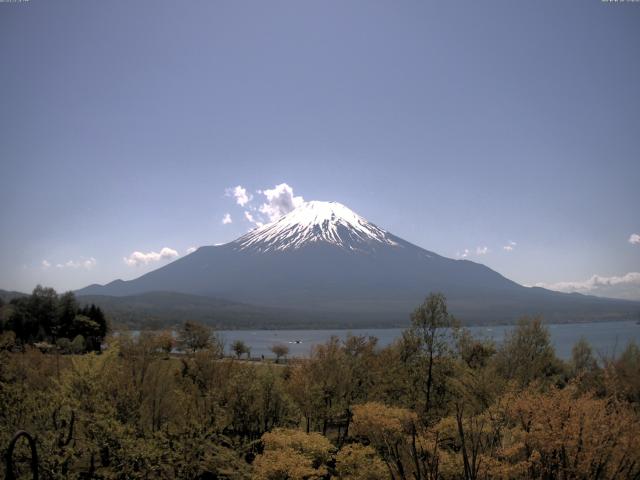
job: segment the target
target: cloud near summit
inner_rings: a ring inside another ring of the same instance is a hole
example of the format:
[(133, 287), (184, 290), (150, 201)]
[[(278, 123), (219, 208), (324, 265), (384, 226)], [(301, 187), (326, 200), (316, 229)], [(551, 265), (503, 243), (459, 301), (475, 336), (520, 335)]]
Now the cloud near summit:
[(225, 190), (225, 196), (234, 197), (238, 205), (247, 209), (243, 212), (246, 220), (256, 226), (261, 226), (265, 223), (276, 221), (282, 216), (300, 206), (304, 203), (304, 197), (295, 195), (292, 187), (286, 183), (281, 183), (276, 185), (272, 189), (257, 190), (255, 194), (262, 195), (263, 201), (257, 206), (253, 204), (254, 196), (248, 193), (246, 188), (240, 185)]
[(226, 189), (225, 194), (227, 196), (234, 197), (237, 204), (242, 207), (244, 206), (253, 199), (253, 196), (247, 193), (247, 190), (243, 187), (237, 184), (237, 186)]
[(285, 183), (281, 183), (272, 189), (268, 189), (261, 192), (266, 198), (267, 201), (260, 206), (259, 211), (267, 216), (271, 222), (275, 221), (282, 216), (288, 213), (304, 203), (304, 200), (302, 196), (294, 196), (292, 187)]

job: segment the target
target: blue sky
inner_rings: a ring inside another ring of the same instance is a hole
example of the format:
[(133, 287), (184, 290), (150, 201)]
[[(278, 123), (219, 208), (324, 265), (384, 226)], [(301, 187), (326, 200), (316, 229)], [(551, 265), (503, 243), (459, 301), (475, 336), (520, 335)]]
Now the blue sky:
[[(63, 290), (141, 275), (196, 246), (230, 241), (252, 227), (243, 212), (269, 202), (262, 192), (284, 183), (305, 200), (336, 200), (398, 236), (443, 255), (482, 262), (520, 283), (549, 285), (593, 293), (640, 298), (640, 242), (631, 235), (640, 233), (640, 3), (588, 1), (326, 2), (165, 1), (105, 2), (32, 0), (19, 3), (0, 3), (0, 288), (30, 290), (38, 282)], [(226, 191), (240, 184), (254, 199), (242, 207)]]

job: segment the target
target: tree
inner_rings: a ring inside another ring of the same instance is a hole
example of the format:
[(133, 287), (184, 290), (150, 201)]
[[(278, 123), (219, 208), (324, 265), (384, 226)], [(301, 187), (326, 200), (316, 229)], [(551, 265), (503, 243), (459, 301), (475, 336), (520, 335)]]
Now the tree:
[(619, 358), (609, 362), (606, 369), (607, 383), (608, 390), (614, 395), (640, 407), (640, 348), (636, 343), (632, 341), (627, 346)]
[(106, 318), (100, 308), (94, 305), (79, 308), (73, 292), (66, 292), (58, 297), (54, 289), (38, 285), (28, 297), (13, 299), (8, 307), (0, 309), (0, 332), (4, 329), (13, 331), (19, 343), (23, 345), (39, 342), (55, 343), (58, 338), (73, 338), (78, 335), (82, 335), (85, 340), (85, 345), (88, 350), (99, 351), (108, 329)]
[(10, 331), (0, 333), (0, 350), (11, 350), (15, 345), (16, 336), (14, 332), (9, 330)]
[(336, 456), (336, 470), (340, 479), (349, 480), (383, 480), (388, 479), (389, 475), (388, 469), (378, 455), (374, 448), (356, 443), (345, 446), (341, 449)]
[(344, 408), (344, 427), (342, 435), (338, 440), (340, 447), (348, 437), (352, 416), (352, 404), (366, 401), (372, 393), (371, 390), (376, 381), (375, 363), (377, 338), (373, 337), (356, 336), (349, 334), (343, 343), (342, 348), (343, 352), (342, 361), (343, 366), (340, 370), (340, 374), (344, 377), (341, 383), (340, 393), (342, 397), (340, 406)]
[(321, 431), (325, 436), (330, 425), (340, 424), (344, 423), (340, 417), (348, 410), (346, 402), (350, 388), (350, 373), (345, 351), (337, 337), (333, 336), (323, 344), (315, 345), (312, 349), (310, 358), (307, 362), (311, 379), (319, 391), (319, 395), (315, 400), (319, 404), (316, 409), (316, 413), (321, 421)]
[(435, 371), (439, 366), (438, 362), (450, 351), (450, 340), (446, 335), (452, 336), (450, 330), (456, 329), (457, 325), (452, 315), (448, 313), (445, 296), (440, 293), (432, 293), (425, 300), (411, 315), (411, 326), (404, 336), (404, 340), (408, 348), (408, 359), (414, 358), (418, 363), (416, 372), (425, 396), (424, 403), (424, 414), (428, 413), (432, 406), (432, 398), (434, 387), (434, 380), (437, 376)]
[(250, 351), (249, 347), (241, 340), (237, 340), (232, 343), (231, 348), (234, 353), (235, 353), (238, 359), (244, 354), (247, 354), (247, 357), (249, 357)]
[(216, 345), (216, 339), (214, 339), (212, 330), (207, 326), (191, 321), (186, 321), (178, 332), (178, 343), (184, 351), (188, 350), (195, 353), (196, 351), (210, 348)]
[(269, 450), (258, 456), (254, 462), (253, 478), (257, 480), (320, 480), (324, 478), (327, 473), (326, 468), (317, 469), (313, 467), (313, 462), (303, 454), (291, 449), (284, 449), (282, 450)]
[(60, 352), (65, 353), (70, 353), (71, 349), (71, 342), (68, 338), (64, 337), (63, 337), (56, 339), (56, 346)]
[(164, 330), (157, 335), (157, 341), (160, 349), (167, 355), (171, 353), (176, 343), (174, 338), (172, 332), (168, 330)]
[(74, 320), (78, 312), (78, 305), (75, 296), (73, 292), (67, 292), (60, 296), (57, 309), (56, 322), (52, 330), (53, 340), (62, 337), (70, 338), (79, 333), (85, 333), (76, 330), (74, 324)]
[(424, 429), (415, 412), (407, 409), (392, 407), (376, 402), (370, 402), (354, 406), (353, 426), (352, 431), (354, 436), (364, 439), (377, 450), (385, 464), (392, 479), (427, 478), (438, 478), (437, 473), (438, 464), (437, 451), (437, 442), (433, 441), (429, 432)]
[(263, 433), (281, 425), (285, 424), (287, 419), (295, 409), (291, 400), (286, 393), (284, 386), (283, 370), (272, 366), (257, 367), (259, 368), (251, 367), (255, 373), (259, 389), (258, 404), (258, 409), (260, 421)]
[(467, 366), (473, 369), (479, 369), (485, 367), (491, 358), (495, 355), (496, 351), (494, 343), (490, 340), (477, 339), (472, 336), (468, 329), (461, 328), (457, 336), (457, 348), (459, 357), (465, 362)]
[(276, 344), (271, 347), (272, 354), (276, 355), (276, 363), (279, 363), (280, 358), (282, 357), (286, 357), (289, 353), (289, 347), (283, 344)]
[(6, 328), (7, 318), (7, 309), (4, 308), (5, 304), (1, 296), (0, 299), (0, 333), (4, 332)]
[(12, 330), (16, 334), (16, 338), (23, 344), (46, 340), (50, 339), (55, 328), (57, 318), (58, 296), (54, 289), (50, 288), (46, 288), (38, 285), (33, 291), (31, 296), (23, 298), (14, 298), (11, 302), (11, 310), (5, 328)]
[(108, 332), (109, 326), (104, 314), (100, 308), (93, 304), (87, 308), (86, 306), (82, 313), (90, 318), (99, 325), (98, 333), (99, 337), (103, 340), (106, 336)]
[(523, 317), (512, 331), (506, 335), (504, 342), (496, 357), (498, 370), (505, 379), (516, 381), (521, 387), (525, 387), (535, 380), (541, 380), (553, 382), (557, 380), (559, 375), (562, 371), (562, 365), (555, 355), (555, 351), (550, 341), (550, 335), (548, 329), (544, 326), (540, 317), (533, 318)]
[(611, 398), (597, 399), (589, 395), (578, 396), (576, 391), (570, 387), (562, 389), (551, 388), (549, 392), (541, 392), (534, 386), (523, 391), (509, 392), (500, 404), (499, 414), (507, 424), (502, 436), (501, 459), (497, 464), (499, 472), (488, 472), (488, 478), (599, 478), (603, 479), (636, 478), (640, 477), (640, 422), (636, 413), (629, 406)]
[(572, 348), (572, 356), (569, 365), (571, 375), (580, 386), (581, 392), (594, 391), (601, 389), (602, 373), (594, 356), (590, 345), (583, 336)]
[(8, 320), (5, 328), (14, 332), (16, 336), (16, 340), (23, 345), (37, 340), (40, 325), (36, 317), (32, 315), (29, 304), (29, 298), (16, 298), (11, 301), (10, 306), (10, 311), (8, 315)]
[(311, 362), (302, 360), (295, 363), (289, 375), (286, 387), (289, 394), (298, 407), (299, 410), (303, 416), (306, 424), (306, 433), (310, 432), (313, 419), (317, 416), (319, 411), (322, 407), (322, 396), (319, 384), (314, 377), (314, 373), (317, 369), (312, 368)]
[(325, 437), (317, 433), (305, 433), (299, 430), (275, 429), (271, 432), (265, 433), (262, 437), (262, 442), (264, 446), (264, 453), (256, 458), (254, 465), (254, 479), (274, 480), (289, 479), (294, 480), (315, 479), (320, 480), (328, 474), (326, 463), (331, 459), (331, 454), (334, 448), (330, 441)]
[(70, 332), (72, 336), (77, 335), (82, 335), (86, 338), (97, 337), (99, 336), (100, 326), (93, 320), (86, 315), (78, 314), (73, 318), (73, 322), (71, 327)]
[(51, 331), (56, 322), (58, 302), (58, 296), (56, 292), (53, 288), (43, 287), (41, 285), (37, 285), (28, 299), (28, 304), (31, 315), (36, 319), (46, 334), (51, 334)]
[(86, 345), (84, 337), (81, 335), (77, 335), (73, 340), (70, 345), (70, 347), (71, 351), (75, 354), (80, 354), (85, 352), (86, 350)]

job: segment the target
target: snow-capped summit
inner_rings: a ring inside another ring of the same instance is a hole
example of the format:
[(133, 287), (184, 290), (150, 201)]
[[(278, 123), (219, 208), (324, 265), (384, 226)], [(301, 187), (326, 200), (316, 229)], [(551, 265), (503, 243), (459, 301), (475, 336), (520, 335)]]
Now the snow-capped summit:
[(338, 202), (310, 201), (303, 204), (274, 222), (260, 227), (246, 234), (233, 242), (238, 250), (254, 250), (262, 252), (296, 249), (312, 244), (321, 242), (349, 250), (359, 251), (368, 250), (377, 245), (397, 246), (398, 244), (389, 233), (373, 224)]

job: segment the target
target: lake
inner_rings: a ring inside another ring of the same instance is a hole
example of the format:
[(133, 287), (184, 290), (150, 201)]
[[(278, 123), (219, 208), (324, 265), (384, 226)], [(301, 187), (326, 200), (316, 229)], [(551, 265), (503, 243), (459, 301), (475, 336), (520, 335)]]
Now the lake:
[[(231, 343), (236, 340), (243, 340), (251, 349), (251, 357), (258, 357), (262, 355), (268, 358), (275, 357), (269, 349), (276, 343), (286, 344), (290, 350), (289, 357), (308, 356), (313, 345), (326, 342), (332, 335), (344, 340), (348, 334), (377, 337), (379, 346), (387, 346), (399, 337), (403, 329), (374, 329), (332, 330), (227, 330), (218, 331), (225, 343), (225, 348), (229, 353)], [(565, 359), (570, 358), (573, 345), (582, 337), (590, 343), (596, 355), (605, 355), (620, 354), (630, 341), (640, 342), (640, 327), (635, 320), (626, 321), (561, 324), (551, 324), (547, 325), (551, 335), (551, 340), (559, 357)], [(497, 343), (501, 342), (505, 335), (513, 326), (474, 326), (468, 328), (475, 337), (492, 339)]]

